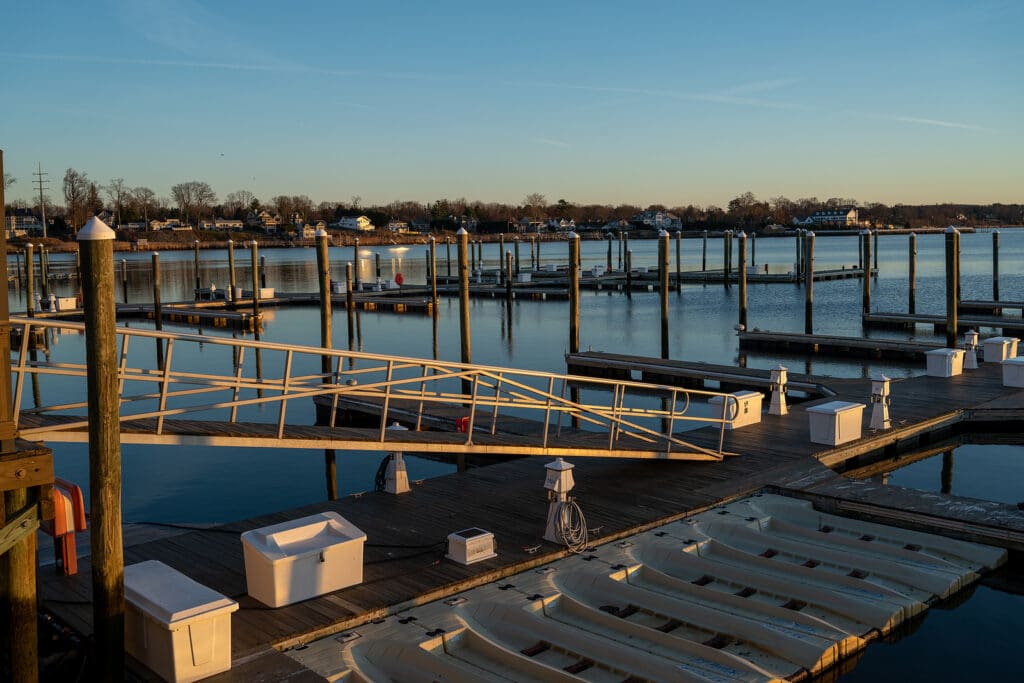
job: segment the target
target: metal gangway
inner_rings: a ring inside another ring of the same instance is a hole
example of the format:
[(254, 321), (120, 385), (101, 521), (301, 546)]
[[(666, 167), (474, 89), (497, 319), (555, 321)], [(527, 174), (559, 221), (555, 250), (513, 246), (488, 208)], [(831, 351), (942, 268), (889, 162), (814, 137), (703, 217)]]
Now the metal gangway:
[[(117, 331), (121, 442), (139, 444), (305, 448), (348, 450), (398, 450), (428, 453), (608, 457), (716, 461), (729, 454), (723, 450), (725, 419), (710, 415), (707, 400), (722, 397), (726, 415), (739, 408), (730, 394), (664, 385), (269, 342), (227, 337), (119, 327)], [(88, 442), (86, 359), (52, 359), (42, 351), (57, 334), (86, 335), (83, 324), (26, 318), (12, 318), (15, 417), (21, 438), (54, 442)], [(337, 417), (354, 406), (375, 416), (372, 426), (343, 424)]]

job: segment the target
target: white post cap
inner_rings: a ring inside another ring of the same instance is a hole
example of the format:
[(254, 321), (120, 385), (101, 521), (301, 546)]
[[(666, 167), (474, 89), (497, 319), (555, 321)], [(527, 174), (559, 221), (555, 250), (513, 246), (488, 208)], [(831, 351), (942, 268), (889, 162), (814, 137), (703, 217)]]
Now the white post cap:
[(574, 231), (570, 231), (567, 236), (568, 240), (578, 239), (579, 235)]
[(665, 230), (664, 229), (660, 229), (658, 234), (659, 238), (664, 237), (668, 237), (669, 233)]
[(460, 236), (465, 235), (469, 234), (468, 233), (465, 229), (465, 228), (460, 227), (456, 234)]
[(950, 233), (954, 233), (958, 232), (954, 226), (950, 225), (945, 229), (945, 233), (949, 234)]
[(328, 236), (328, 232), (326, 230), (322, 228), (318, 228), (315, 232), (315, 237), (319, 238), (320, 237), (324, 237)]
[(812, 231), (807, 231), (806, 236), (809, 237), (815, 237), (815, 233)]
[(860, 234), (864, 236), (869, 236), (872, 234), (871, 233), (870, 229), (865, 228)]
[(741, 239), (745, 239), (747, 238), (747, 234), (743, 231), (742, 230), (738, 233), (738, 237)]
[(560, 456), (553, 461), (544, 465), (546, 469), (557, 471), (562, 471), (574, 469), (574, 465), (565, 461)]
[(115, 239), (116, 233), (105, 223), (100, 218), (93, 216), (77, 234), (77, 241), (110, 240)]

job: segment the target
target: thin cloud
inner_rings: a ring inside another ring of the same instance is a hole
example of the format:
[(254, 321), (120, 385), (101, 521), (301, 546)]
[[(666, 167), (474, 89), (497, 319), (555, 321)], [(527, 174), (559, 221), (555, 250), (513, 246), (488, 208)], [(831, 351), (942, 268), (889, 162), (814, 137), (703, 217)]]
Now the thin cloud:
[(538, 137), (536, 138), (531, 138), (536, 142), (553, 147), (564, 148), (569, 148), (570, 146), (568, 143), (558, 140), (547, 138)]
[(784, 78), (782, 79), (773, 79), (741, 84), (714, 91), (713, 93), (721, 95), (737, 95), (754, 92), (763, 92), (783, 88), (798, 83), (802, 79), (794, 78)]
[(891, 120), (903, 123), (927, 125), (931, 126), (971, 130), (986, 131), (991, 129), (978, 125), (955, 122), (926, 118), (902, 116), (895, 116)]

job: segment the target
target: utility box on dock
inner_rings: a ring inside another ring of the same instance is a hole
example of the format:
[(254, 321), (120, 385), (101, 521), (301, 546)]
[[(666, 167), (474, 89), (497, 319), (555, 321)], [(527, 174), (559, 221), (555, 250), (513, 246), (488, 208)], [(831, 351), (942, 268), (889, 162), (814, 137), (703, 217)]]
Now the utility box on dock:
[(326, 512), (246, 532), (241, 535), (244, 553), (247, 589), (248, 595), (271, 607), (284, 606), (361, 583), (363, 576), (363, 548), (366, 538), (366, 534), (335, 512)]
[(952, 349), (944, 348), (926, 352), (926, 375), (932, 377), (951, 377), (961, 375), (963, 370), (964, 350), (960, 349)]
[(1024, 358), (1010, 358), (1005, 360), (1001, 363), (1002, 375), (1002, 383), (1004, 387), (1013, 387), (1024, 388)]
[(753, 424), (761, 423), (761, 415), (763, 396), (760, 392), (750, 391), (739, 391), (729, 395), (729, 400), (724, 396), (715, 396), (709, 399), (713, 418), (719, 419), (723, 418), (723, 406), (727, 406), (725, 417), (725, 429), (729, 430), (736, 429)]
[(999, 363), (1010, 358), (1015, 358), (1017, 354), (1018, 339), (1013, 337), (998, 336), (983, 340), (983, 358), (985, 362)]
[(840, 401), (833, 401), (807, 408), (810, 424), (810, 442), (835, 446), (861, 438), (862, 429), (862, 417), (865, 404)]
[(231, 669), (231, 613), (239, 609), (236, 602), (196, 582), (160, 561), (152, 560), (124, 567), (125, 605), (125, 647), (128, 652), (164, 679), (175, 683), (198, 680)]

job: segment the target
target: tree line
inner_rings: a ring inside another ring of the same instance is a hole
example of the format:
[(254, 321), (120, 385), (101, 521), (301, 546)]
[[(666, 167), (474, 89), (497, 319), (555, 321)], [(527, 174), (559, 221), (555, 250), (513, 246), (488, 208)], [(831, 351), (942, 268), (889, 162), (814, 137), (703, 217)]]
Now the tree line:
[[(465, 224), (480, 232), (502, 232), (522, 219), (541, 220), (552, 218), (574, 221), (577, 226), (601, 226), (614, 221), (630, 221), (643, 211), (670, 213), (677, 217), (683, 230), (723, 229), (733, 227), (754, 230), (774, 224), (787, 226), (822, 209), (857, 208), (861, 222), (872, 227), (892, 226), (903, 228), (957, 224), (980, 225), (1024, 225), (1024, 204), (997, 204), (980, 205), (947, 203), (925, 205), (862, 203), (852, 198), (835, 197), (821, 200), (816, 197), (792, 199), (782, 196), (759, 200), (752, 192), (741, 193), (722, 208), (715, 205), (684, 205), (581, 204), (561, 199), (550, 203), (542, 193), (528, 194), (520, 204), (441, 198), (432, 202), (396, 201), (384, 205), (362, 206), (359, 195), (347, 201), (315, 201), (306, 195), (277, 195), (264, 202), (245, 189), (229, 192), (221, 201), (207, 182), (191, 180), (172, 185), (169, 196), (159, 196), (150, 187), (129, 185), (122, 177), (99, 184), (82, 171), (68, 167), (61, 182), (63, 205), (55, 203), (44, 194), (47, 216), (53, 220), (54, 232), (73, 233), (92, 216), (106, 209), (111, 212), (115, 226), (127, 223), (145, 223), (155, 219), (177, 218), (188, 224), (214, 217), (239, 220), (265, 209), (280, 216), (286, 225), (296, 216), (306, 222), (333, 222), (345, 216), (365, 214), (377, 227), (396, 220), (450, 230)], [(38, 202), (10, 201), (8, 210), (39, 210)], [(9, 174), (4, 174), (5, 189), (17, 181)]]

